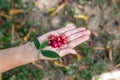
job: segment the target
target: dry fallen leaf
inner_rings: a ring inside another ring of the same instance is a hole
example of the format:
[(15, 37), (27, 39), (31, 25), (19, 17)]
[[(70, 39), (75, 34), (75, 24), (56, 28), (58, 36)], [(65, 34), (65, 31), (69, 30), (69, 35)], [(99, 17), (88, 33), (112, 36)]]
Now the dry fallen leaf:
[(66, 2), (62, 4), (52, 13), (49, 15), (53, 16), (64, 8), (68, 3)]
[(10, 17), (11, 16), (21, 13), (25, 13), (27, 11), (20, 9), (13, 9), (15, 8), (11, 9), (9, 12)]
[(85, 21), (89, 20), (88, 19), (88, 17), (84, 15), (75, 15), (74, 18), (79, 18), (84, 20)]
[(107, 50), (109, 51), (109, 59), (112, 63), (113, 59), (112, 54), (112, 49)]
[(118, 26), (118, 30), (120, 33), (120, 23)]
[(32, 62), (33, 65), (41, 69), (43, 68), (43, 66), (39, 64), (35, 63), (37, 62)]
[(77, 68), (80, 70), (85, 69), (90, 67), (87, 65), (81, 65)]
[(74, 80), (74, 76), (72, 75), (71, 74), (68, 78), (68, 80)]
[(67, 68), (69, 67), (65, 65), (64, 64), (57, 61), (54, 61), (54, 65), (58, 67)]
[(102, 50), (102, 51), (106, 49), (102, 47), (92, 47), (92, 49), (97, 50)]
[(0, 12), (0, 16), (10, 19), (12, 19), (12, 17), (8, 15), (7, 16), (4, 12)]
[(28, 41), (28, 40), (30, 36), (31, 32), (35, 31), (35, 29), (34, 28), (30, 28), (28, 33), (25, 35), (23, 39), (24, 41)]
[(81, 55), (80, 54), (76, 54), (76, 57), (79, 62), (81, 59)]
[(109, 0), (110, 4), (112, 4), (117, 0)]
[(29, 37), (27, 34), (26, 36), (24, 36), (23, 40), (26, 41), (28, 41)]
[(99, 35), (96, 31), (90, 30), (92, 34), (96, 37), (100, 36)]
[(114, 66), (118, 68), (119, 66), (120, 68), (120, 63), (119, 63)]

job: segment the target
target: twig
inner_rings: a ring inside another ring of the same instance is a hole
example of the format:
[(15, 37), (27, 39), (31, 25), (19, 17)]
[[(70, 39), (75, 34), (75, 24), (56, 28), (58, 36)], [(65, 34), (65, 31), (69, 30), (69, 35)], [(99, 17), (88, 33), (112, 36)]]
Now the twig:
[(12, 25), (11, 34), (12, 37), (11, 38), (11, 43), (14, 43), (15, 41), (15, 34), (14, 36), (15, 32), (15, 24)]
[(41, 65), (36, 63), (37, 62), (32, 62), (33, 65), (41, 69), (44, 67), (42, 66)]
[(120, 63), (119, 63), (114, 66), (118, 68), (119, 66), (120, 68)]
[(65, 7), (68, 3), (66, 2), (62, 4), (52, 13), (51, 12), (51, 16), (53, 16)]

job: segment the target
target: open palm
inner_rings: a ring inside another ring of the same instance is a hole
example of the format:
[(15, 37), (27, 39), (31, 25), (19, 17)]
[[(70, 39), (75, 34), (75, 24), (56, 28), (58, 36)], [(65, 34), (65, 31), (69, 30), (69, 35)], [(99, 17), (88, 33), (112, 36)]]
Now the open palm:
[[(74, 27), (76, 26), (70, 25), (67, 27), (66, 27), (53, 31), (47, 33), (39, 37), (38, 38), (40, 42), (41, 43), (42, 43), (47, 40), (49, 39), (47, 38), (51, 35), (60, 36), (58, 35), (64, 34), (67, 38), (67, 44), (60, 46), (62, 47), (54, 48), (50, 46), (45, 47), (44, 50), (50, 50), (58, 53), (61, 57), (66, 55), (69, 54), (76, 54), (76, 50), (75, 52), (74, 47), (85, 41), (89, 39), (90, 31), (83, 27), (78, 28)], [(43, 56), (41, 53), (40, 56), (41, 59), (54, 60), (53, 58), (50, 58)]]

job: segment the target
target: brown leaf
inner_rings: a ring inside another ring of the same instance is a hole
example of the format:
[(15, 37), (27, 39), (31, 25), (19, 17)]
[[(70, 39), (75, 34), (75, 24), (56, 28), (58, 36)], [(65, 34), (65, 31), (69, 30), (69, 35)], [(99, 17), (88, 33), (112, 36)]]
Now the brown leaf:
[(95, 50), (102, 50), (102, 51), (106, 49), (102, 47), (91, 47)]
[(29, 41), (28, 40), (32, 31), (32, 29), (30, 28), (28, 33), (24, 36), (23, 40), (25, 41)]
[(64, 64), (57, 61), (54, 61), (54, 65), (58, 67), (67, 68), (69, 67), (65, 65)]
[(96, 37), (100, 36), (99, 35), (98, 33), (92, 30), (90, 30), (92, 34)]
[(109, 0), (109, 3), (112, 4), (117, 0)]
[(52, 13), (49, 15), (53, 16), (64, 8), (68, 3), (66, 2), (62, 4)]
[(112, 63), (113, 59), (112, 54), (112, 49), (111, 48), (108, 50), (109, 54), (109, 59)]
[(29, 37), (27, 34), (26, 36), (24, 36), (23, 40), (26, 41), (28, 41)]
[(87, 65), (81, 65), (77, 68), (80, 70), (85, 69), (90, 67)]
[(119, 63), (114, 66), (118, 68), (119, 66), (120, 68), (120, 63)]
[(81, 59), (81, 55), (80, 54), (76, 54), (76, 57), (79, 62)]
[(118, 26), (118, 30), (120, 33), (120, 23)]
[(25, 13), (27, 11), (20, 9), (13, 9), (15, 8), (11, 9), (9, 12), (10, 17), (11, 16), (21, 13)]
[(74, 76), (72, 75), (68, 77), (68, 80), (74, 80)]
[(74, 18), (79, 18), (85, 21), (89, 20), (88, 19), (88, 17), (84, 15), (75, 15)]
[(37, 62), (32, 62), (33, 65), (41, 69), (43, 68), (43, 66), (39, 64), (35, 63)]
[(1, 11), (0, 16), (7, 18), (12, 19), (12, 16), (6, 15), (3, 11), (2, 13)]

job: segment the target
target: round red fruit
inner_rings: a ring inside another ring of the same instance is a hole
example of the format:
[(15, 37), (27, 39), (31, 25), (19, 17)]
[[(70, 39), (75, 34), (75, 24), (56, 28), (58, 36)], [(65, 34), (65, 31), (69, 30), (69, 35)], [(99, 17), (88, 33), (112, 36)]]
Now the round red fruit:
[(53, 48), (57, 48), (58, 47), (57, 43), (53, 43), (52, 46)]
[(67, 42), (64, 38), (62, 41), (62, 44), (66, 44)]
[(55, 36), (54, 35), (50, 35), (49, 39), (52, 40), (54, 40)]
[(64, 35), (59, 36), (62, 38), (60, 39), (66, 39), (66, 36)]
[(61, 40), (60, 36), (57, 36), (56, 39), (56, 41), (61, 41)]
[(62, 43), (61, 42), (57, 42), (58, 47), (62, 46)]

